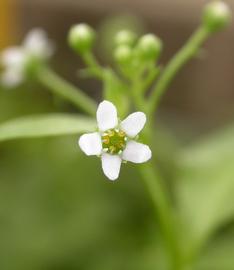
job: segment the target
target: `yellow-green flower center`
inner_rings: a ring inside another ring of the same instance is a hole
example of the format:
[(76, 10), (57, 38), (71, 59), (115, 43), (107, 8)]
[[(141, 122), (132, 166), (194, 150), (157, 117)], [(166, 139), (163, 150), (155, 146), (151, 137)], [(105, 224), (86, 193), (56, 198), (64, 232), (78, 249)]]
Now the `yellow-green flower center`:
[(105, 151), (111, 154), (118, 154), (122, 152), (126, 146), (126, 142), (127, 138), (125, 132), (122, 131), (117, 129), (111, 129), (102, 134), (102, 144), (104, 151)]

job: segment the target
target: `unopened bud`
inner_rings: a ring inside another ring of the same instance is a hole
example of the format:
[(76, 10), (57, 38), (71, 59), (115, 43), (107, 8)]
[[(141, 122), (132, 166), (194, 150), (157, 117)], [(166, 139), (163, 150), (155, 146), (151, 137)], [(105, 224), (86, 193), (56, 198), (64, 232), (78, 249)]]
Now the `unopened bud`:
[(127, 30), (122, 30), (120, 31), (116, 34), (115, 41), (116, 46), (125, 45), (129, 46), (133, 46), (136, 40), (136, 34), (134, 32)]
[(70, 30), (68, 38), (70, 46), (76, 51), (82, 54), (83, 53), (91, 49), (93, 45), (95, 38), (95, 32), (89, 25), (85, 24), (81, 23), (83, 24), (80, 24), (73, 26)]
[(132, 58), (132, 50), (129, 46), (123, 45), (118, 47), (117, 47), (114, 53), (114, 57), (117, 62), (121, 64), (127, 64), (131, 62)]
[(203, 16), (203, 21), (205, 26), (209, 32), (215, 32), (220, 30), (226, 26), (230, 22), (231, 18), (231, 11), (229, 7), (225, 2), (221, 1), (214, 1), (210, 3), (209, 2), (205, 8)]
[(146, 34), (140, 38), (136, 48), (137, 52), (142, 59), (147, 60), (153, 60), (157, 59), (162, 49), (162, 43), (160, 39), (154, 35), (152, 34)]

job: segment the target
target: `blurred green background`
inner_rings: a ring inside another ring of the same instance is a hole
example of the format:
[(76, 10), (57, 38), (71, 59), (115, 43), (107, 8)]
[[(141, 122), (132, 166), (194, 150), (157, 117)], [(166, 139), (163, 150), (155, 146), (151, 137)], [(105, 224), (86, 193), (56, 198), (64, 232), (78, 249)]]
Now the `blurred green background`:
[[(99, 159), (84, 157), (77, 145), (77, 136), (57, 138), (26, 140), (2, 143), (0, 148), (0, 270), (7, 270), (144, 270), (164, 270), (167, 265), (160, 234), (152, 205), (140, 177), (134, 169), (134, 165), (129, 164), (123, 168), (119, 181), (113, 183), (105, 179), (101, 171)], [(230, 129), (195, 149), (183, 150), (181, 161), (185, 163), (183, 170), (177, 168), (174, 161), (178, 148), (189, 145), (200, 135), (222, 128), (234, 120), (234, 79), (233, 75), (234, 61), (234, 39), (233, 26), (209, 40), (199, 58), (192, 61), (180, 74), (174, 82), (164, 99), (160, 111), (159, 121), (170, 134), (161, 134), (155, 138), (161, 167), (175, 196), (175, 205), (181, 206), (181, 210), (192, 225), (190, 229), (199, 235), (208, 228), (218, 227), (212, 239), (204, 248), (197, 266), (198, 270), (234, 270), (234, 226), (233, 222), (234, 174), (233, 164), (234, 158), (234, 130)], [(88, 22), (100, 32), (97, 48), (98, 57), (103, 64), (110, 61), (107, 51), (111, 47), (110, 32), (114, 29), (127, 24), (136, 29), (141, 33), (150, 31), (158, 35), (165, 42), (164, 53), (160, 62), (164, 63), (178, 50), (198, 24), (202, 7), (207, 1), (198, 0), (182, 1), (147, 0), (143, 1), (125, 0), (118, 1), (96, 0), (52, 0), (48, 1), (40, 0), (0, 0), (1, 47), (20, 42), (27, 31), (34, 27), (43, 27), (56, 42), (57, 52), (52, 64), (55, 70), (82, 88), (99, 102), (101, 85), (95, 81), (76, 79), (76, 69), (84, 66), (68, 47), (66, 40), (67, 32), (71, 25), (78, 22)], [(75, 112), (73, 107), (54, 97), (39, 85), (30, 83), (18, 90), (0, 90), (0, 122), (19, 116), (50, 112)], [(188, 246), (186, 236), (181, 227), (181, 234), (184, 238), (184, 249)], [(203, 165), (196, 171), (199, 161)], [(233, 7), (234, 1), (228, 3)]]

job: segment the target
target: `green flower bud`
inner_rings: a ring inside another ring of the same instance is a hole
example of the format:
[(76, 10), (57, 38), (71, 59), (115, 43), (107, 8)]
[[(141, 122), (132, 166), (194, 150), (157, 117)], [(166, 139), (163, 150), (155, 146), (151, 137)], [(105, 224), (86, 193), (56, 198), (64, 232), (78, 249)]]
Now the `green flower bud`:
[(210, 3), (205, 7), (205, 8), (203, 16), (203, 21), (205, 26), (210, 33), (215, 32), (220, 30), (226, 26), (229, 23), (231, 19), (231, 11), (227, 4), (222, 1), (214, 1)]
[(128, 30), (123, 30), (121, 31), (120, 31), (116, 34), (115, 38), (115, 42), (116, 46), (125, 45), (129, 46), (133, 46), (136, 40), (136, 34)]
[(162, 49), (162, 43), (160, 39), (154, 35), (152, 34), (146, 34), (139, 39), (136, 49), (136, 51), (141, 58), (145, 60), (153, 60), (157, 59)]
[(114, 57), (117, 62), (121, 64), (129, 64), (131, 62), (132, 58), (132, 50), (129, 46), (123, 45), (118, 47), (117, 47), (115, 51), (114, 52)]
[(89, 25), (85, 24), (81, 23), (83, 24), (79, 24), (72, 27), (69, 32), (68, 39), (70, 46), (76, 51), (81, 54), (85, 52), (90, 50), (92, 48), (95, 38), (95, 32)]

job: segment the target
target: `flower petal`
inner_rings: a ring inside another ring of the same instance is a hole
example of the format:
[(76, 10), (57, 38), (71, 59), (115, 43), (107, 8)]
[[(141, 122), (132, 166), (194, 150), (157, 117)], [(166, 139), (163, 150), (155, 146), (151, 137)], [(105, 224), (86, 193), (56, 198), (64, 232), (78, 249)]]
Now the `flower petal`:
[(103, 153), (102, 156), (102, 168), (105, 175), (111, 180), (115, 180), (118, 178), (120, 170), (122, 160), (121, 159), (118, 155), (112, 155), (105, 153)]
[(94, 132), (94, 133), (85, 134), (80, 137), (78, 142), (81, 149), (85, 154), (89, 156), (92, 155), (100, 155), (102, 151), (102, 146), (101, 137), (99, 133), (98, 132)]
[(121, 129), (122, 130), (130, 137), (135, 137), (143, 128), (146, 122), (146, 115), (142, 112), (136, 112), (131, 114), (126, 118), (126, 119), (122, 121), (120, 125)]
[(28, 33), (24, 41), (23, 45), (27, 52), (32, 54), (37, 57), (44, 58), (48, 58), (53, 55), (54, 49), (54, 44), (48, 39), (47, 34), (44, 30), (39, 28), (35, 28)]
[(117, 126), (118, 124), (118, 120), (116, 107), (110, 102), (108, 101), (104, 101), (100, 103), (97, 110), (97, 118), (98, 126), (100, 131), (105, 131), (109, 129), (111, 129)]
[(21, 69), (22, 70), (24, 66), (26, 60), (26, 56), (25, 52), (20, 48), (22, 47), (10, 47), (2, 52), (1, 55), (1, 63), (7, 68)]
[(123, 152), (122, 155), (123, 160), (130, 161), (136, 163), (142, 163), (147, 161), (151, 158), (152, 154), (150, 148), (146, 145), (133, 141), (129, 141), (126, 146), (126, 147)]
[(22, 72), (8, 68), (1, 74), (0, 79), (0, 83), (7, 88), (12, 88), (16, 87), (23, 82), (24, 77), (22, 73)]

